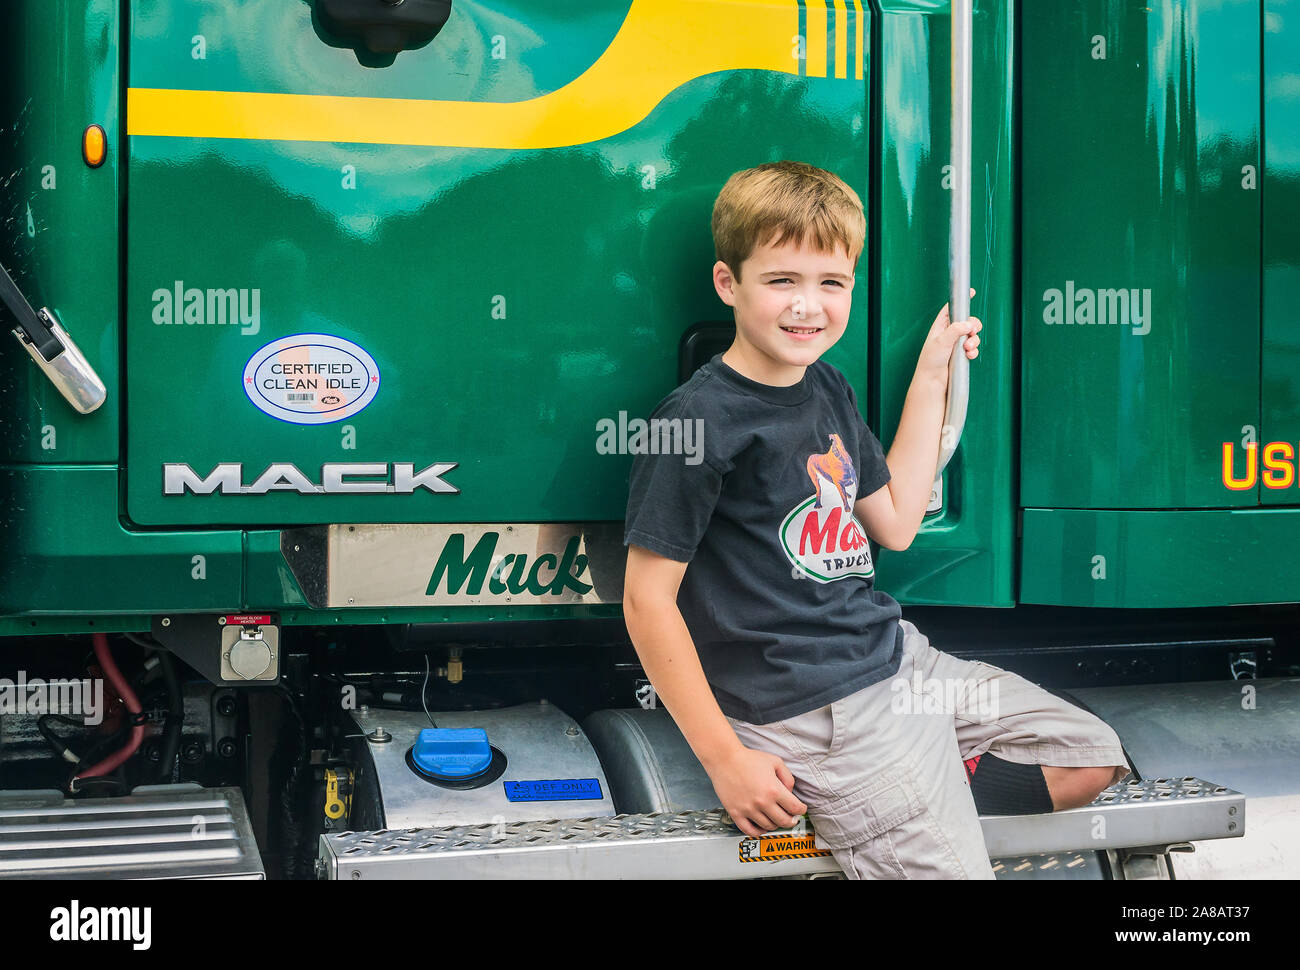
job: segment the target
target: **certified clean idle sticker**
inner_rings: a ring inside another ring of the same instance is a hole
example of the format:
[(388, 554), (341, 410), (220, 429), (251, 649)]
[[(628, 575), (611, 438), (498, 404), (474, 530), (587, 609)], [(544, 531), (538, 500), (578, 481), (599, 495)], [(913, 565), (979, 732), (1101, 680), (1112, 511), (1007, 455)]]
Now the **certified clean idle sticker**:
[(249, 359), (244, 370), (244, 390), (253, 404), (267, 414), (288, 422), (307, 425), (331, 423), (355, 415), (372, 402), (379, 388), (380, 376), (377, 364), (365, 350), (348, 340), (324, 334), (299, 334), (276, 340), (262, 347)]

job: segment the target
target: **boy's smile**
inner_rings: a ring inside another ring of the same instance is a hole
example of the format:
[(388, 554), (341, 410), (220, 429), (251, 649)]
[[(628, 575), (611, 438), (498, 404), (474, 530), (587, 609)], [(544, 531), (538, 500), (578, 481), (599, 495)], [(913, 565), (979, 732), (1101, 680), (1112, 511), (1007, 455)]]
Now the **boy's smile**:
[(842, 247), (831, 255), (789, 242), (777, 247), (770, 242), (757, 248), (742, 264), (738, 282), (724, 261), (714, 264), (714, 286), (723, 302), (735, 308), (736, 340), (723, 356), (723, 362), (744, 376), (763, 384), (785, 387), (800, 382), (807, 367), (818, 359), (842, 337), (850, 309), (854, 262)]

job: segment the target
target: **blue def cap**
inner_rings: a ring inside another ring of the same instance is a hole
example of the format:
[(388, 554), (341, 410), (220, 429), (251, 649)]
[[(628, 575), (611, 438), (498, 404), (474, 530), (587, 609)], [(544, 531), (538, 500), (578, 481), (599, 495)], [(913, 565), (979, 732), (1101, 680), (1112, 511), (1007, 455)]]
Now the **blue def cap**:
[(468, 779), (480, 774), (487, 770), (492, 760), (492, 754), (485, 729), (440, 729), (430, 728), (421, 730), (412, 752), (412, 760), (419, 771), (432, 777), (448, 779)]

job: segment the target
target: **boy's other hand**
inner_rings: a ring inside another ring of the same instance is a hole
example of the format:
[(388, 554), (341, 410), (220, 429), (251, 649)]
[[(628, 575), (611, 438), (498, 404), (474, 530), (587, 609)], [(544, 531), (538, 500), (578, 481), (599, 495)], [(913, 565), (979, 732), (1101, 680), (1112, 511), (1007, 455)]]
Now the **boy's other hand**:
[(709, 773), (716, 792), (728, 814), (739, 829), (748, 836), (755, 837), (772, 830), (792, 827), (808, 807), (793, 795), (794, 777), (780, 758), (769, 753), (741, 747), (724, 760), (714, 765)]
[[(969, 360), (978, 357), (979, 336), (975, 336), (982, 328), (982, 322), (974, 316), (965, 321), (951, 322), (949, 304), (945, 304), (932, 324), (918, 361), (917, 373), (947, 384), (947, 371), (954, 347), (959, 340), (964, 340), (964, 349)], [(973, 287), (970, 292), (973, 297), (976, 291)]]

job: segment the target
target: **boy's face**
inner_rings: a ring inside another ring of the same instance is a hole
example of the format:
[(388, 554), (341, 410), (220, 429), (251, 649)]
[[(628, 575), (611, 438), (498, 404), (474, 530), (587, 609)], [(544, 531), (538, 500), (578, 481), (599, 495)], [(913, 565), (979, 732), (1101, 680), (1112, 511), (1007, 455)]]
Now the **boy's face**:
[(715, 287), (723, 302), (735, 308), (736, 341), (723, 357), (726, 363), (743, 375), (761, 383), (786, 387), (799, 381), (805, 370), (841, 338), (848, 320), (853, 284), (853, 260), (842, 247), (831, 255), (789, 242), (778, 247), (770, 242), (757, 248), (742, 264), (740, 283), (721, 260), (713, 267)]

